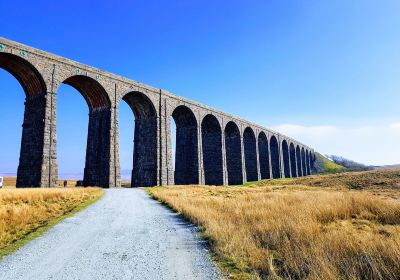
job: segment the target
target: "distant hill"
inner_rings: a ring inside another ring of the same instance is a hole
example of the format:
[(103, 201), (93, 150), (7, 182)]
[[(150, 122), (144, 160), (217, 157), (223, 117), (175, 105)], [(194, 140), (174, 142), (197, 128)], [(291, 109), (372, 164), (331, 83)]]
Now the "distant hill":
[(347, 171), (347, 172), (354, 171), (359, 171), (382, 170), (387, 170), (400, 169), (400, 164), (377, 166), (367, 165), (360, 163), (354, 161), (341, 156), (333, 155), (323, 155), (316, 152), (316, 160), (313, 174), (314, 173), (335, 173)]
[(343, 166), (334, 162), (328, 158), (319, 153), (315, 153), (316, 157), (315, 163), (314, 164), (313, 173), (323, 173), (321, 174), (330, 173), (335, 173), (342, 172), (346, 171), (346, 167)]
[(343, 157), (342, 156), (332, 155), (326, 155), (326, 157), (335, 163), (345, 167), (347, 170), (348, 171), (364, 171), (373, 170), (374, 168), (373, 166), (369, 166)]
[(391, 165), (377, 166), (373, 166), (373, 169), (378, 170), (385, 170), (396, 169), (400, 169), (400, 164), (394, 164), (396, 165)]

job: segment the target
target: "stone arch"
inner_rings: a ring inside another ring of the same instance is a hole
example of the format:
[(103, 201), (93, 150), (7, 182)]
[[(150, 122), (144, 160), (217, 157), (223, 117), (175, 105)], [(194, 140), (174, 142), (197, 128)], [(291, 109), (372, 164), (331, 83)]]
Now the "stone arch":
[(66, 84), (74, 88), (79, 91), (89, 106), (89, 110), (96, 110), (107, 109), (111, 108), (111, 102), (109, 97), (106, 91), (102, 85), (96, 80), (90, 77), (82, 75), (74, 75), (64, 80), (62, 83)]
[(46, 113), (46, 100), (47, 90), (45, 82), (42, 76), (36, 68), (28, 61), (18, 56), (7, 53), (0, 53), (0, 67), (15, 77), (25, 92), (25, 106), (22, 135), (20, 149), (19, 165), (18, 166), (16, 187), (35, 187), (52, 184), (49, 173), (44, 175), (44, 170), (43, 165), (45, 165), (44, 159), (45, 145), (50, 145), (50, 139), (45, 139)]
[(256, 181), (258, 180), (257, 159), (257, 155), (256, 140), (254, 132), (252, 128), (248, 127), (244, 129), (243, 139), (244, 143), (245, 165), (246, 170), (247, 182)]
[(306, 160), (305, 151), (304, 147), (302, 147), (301, 150), (301, 154), (302, 170), (303, 176), (307, 176)]
[(122, 98), (129, 106), (132, 110), (135, 117), (134, 140), (133, 163), (131, 181), (131, 187), (148, 187), (157, 185), (157, 112), (153, 103), (146, 95), (140, 92), (133, 91), (124, 94)]
[(299, 177), (297, 176), (296, 159), (296, 152), (295, 147), (293, 143), (290, 143), (289, 147), (290, 161), (291, 169), (291, 173), (292, 177)]
[(203, 119), (201, 124), (202, 138), (202, 143), (203, 161), (205, 184), (208, 185), (223, 185), (223, 172), (222, 149), (222, 133), (220, 124), (218, 120), (214, 115), (208, 114)]
[(271, 162), (272, 174), (272, 178), (279, 178), (281, 177), (280, 172), (280, 160), (279, 147), (277, 139), (275, 136), (272, 136), (270, 140), (270, 144)]
[(237, 125), (233, 121), (229, 121), (225, 127), (225, 138), (226, 156), (226, 160), (228, 176), (228, 185), (238, 185), (243, 184), (242, 156), (241, 151), (241, 137), (239, 129)]
[(46, 85), (42, 76), (39, 72), (31, 63), (24, 59), (16, 55), (7, 53), (0, 53), (0, 68), (5, 70), (11, 74), (18, 80), (24, 91), (27, 97), (33, 97), (42, 96), (46, 95), (47, 90)]
[(85, 100), (89, 109), (89, 119), (87, 139), (85, 165), (83, 183), (84, 186), (98, 186), (108, 188), (110, 183), (111, 131), (111, 102), (107, 92), (103, 86), (96, 80), (90, 77), (83, 75), (76, 75), (68, 77), (61, 83), (71, 86), (79, 92)]
[(296, 145), (296, 159), (297, 171), (298, 177), (302, 177), (303, 175), (302, 166), (301, 155), (301, 151), (299, 145)]
[(268, 140), (266, 135), (264, 132), (260, 132), (258, 138), (259, 157), (260, 171), (261, 179), (270, 179), (270, 164), (269, 157), (270, 159), (269, 153), (269, 149)]
[(199, 184), (198, 148), (198, 127), (196, 118), (191, 109), (181, 104), (180, 106), (176, 107), (172, 114), (172, 118), (174, 119), (176, 126), (176, 136), (175, 159), (175, 172), (174, 176), (175, 180), (175, 185)]
[(284, 172), (284, 176), (285, 178), (289, 178), (291, 177), (290, 170), (290, 165), (289, 160), (290, 162), (289, 150), (288, 145), (286, 140), (283, 140), (282, 143), (282, 156)]

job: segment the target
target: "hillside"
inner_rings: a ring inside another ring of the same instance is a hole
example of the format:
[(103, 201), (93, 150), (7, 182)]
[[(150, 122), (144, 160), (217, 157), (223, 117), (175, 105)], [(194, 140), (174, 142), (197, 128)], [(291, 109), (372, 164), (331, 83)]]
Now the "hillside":
[(286, 179), (265, 180), (255, 183), (255, 186), (282, 185), (303, 185), (316, 187), (364, 190), (367, 189), (387, 189), (400, 190), (400, 169), (394, 169), (392, 170), (379, 170), (356, 172), (345, 172), (334, 174), (329, 174), (315, 175), (306, 177)]
[(314, 165), (313, 173), (322, 174), (332, 173), (336, 173), (346, 171), (345, 167), (335, 163), (329, 159), (319, 153), (315, 153), (316, 157), (316, 159)]

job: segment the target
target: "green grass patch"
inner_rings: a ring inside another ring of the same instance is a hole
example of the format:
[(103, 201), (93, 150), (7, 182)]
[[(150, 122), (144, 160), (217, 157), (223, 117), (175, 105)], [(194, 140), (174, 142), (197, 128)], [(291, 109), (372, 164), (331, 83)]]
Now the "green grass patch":
[(235, 186), (233, 187), (248, 187), (254, 185), (255, 185), (260, 181), (250, 181), (252, 182), (248, 182), (244, 184)]
[(326, 158), (324, 158), (323, 161), (323, 166), (324, 168), (323, 173), (335, 173), (342, 172), (346, 171), (346, 168), (344, 166), (337, 164), (330, 160)]

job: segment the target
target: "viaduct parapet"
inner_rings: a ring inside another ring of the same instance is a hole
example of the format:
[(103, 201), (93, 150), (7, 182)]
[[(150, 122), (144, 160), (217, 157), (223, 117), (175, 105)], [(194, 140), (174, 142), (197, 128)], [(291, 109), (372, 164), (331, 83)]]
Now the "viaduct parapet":
[[(299, 177), (311, 174), (315, 157), (313, 149), (293, 139), (266, 128), (184, 98), (172, 94), (166, 91), (149, 86), (79, 63), (2, 38), (0, 38), (0, 67), (12, 74), (23, 87), (26, 97), (19, 165), (17, 173), (17, 187), (47, 187), (56, 186), (58, 177), (56, 117), (57, 91), (61, 84), (67, 84), (78, 90), (86, 100), (89, 110), (88, 136), (83, 184), (87, 186), (118, 187), (122, 184), (120, 176), (118, 112), (120, 102), (126, 102), (133, 111), (135, 118), (134, 147), (132, 177), (132, 187), (163, 185), (201, 184), (214, 185), (236, 185), (261, 179), (276, 178)], [(171, 129), (172, 118), (176, 125), (176, 136), (175, 167), (172, 160)]]

